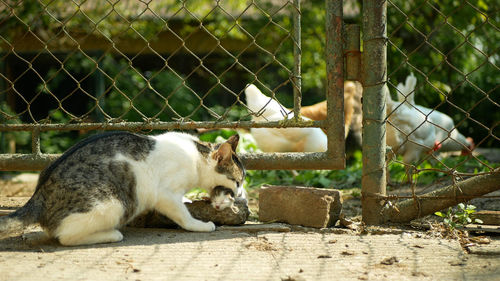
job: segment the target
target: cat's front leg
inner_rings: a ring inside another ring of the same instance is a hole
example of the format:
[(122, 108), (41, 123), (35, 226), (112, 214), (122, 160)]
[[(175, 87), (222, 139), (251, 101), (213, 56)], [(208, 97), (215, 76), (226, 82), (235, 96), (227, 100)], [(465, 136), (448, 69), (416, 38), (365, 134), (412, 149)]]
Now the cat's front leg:
[(165, 196), (158, 201), (155, 207), (155, 210), (166, 216), (183, 228), (190, 231), (206, 232), (210, 232), (215, 230), (215, 225), (212, 221), (204, 222), (199, 220), (192, 217), (187, 208), (184, 204), (180, 198), (179, 199)]

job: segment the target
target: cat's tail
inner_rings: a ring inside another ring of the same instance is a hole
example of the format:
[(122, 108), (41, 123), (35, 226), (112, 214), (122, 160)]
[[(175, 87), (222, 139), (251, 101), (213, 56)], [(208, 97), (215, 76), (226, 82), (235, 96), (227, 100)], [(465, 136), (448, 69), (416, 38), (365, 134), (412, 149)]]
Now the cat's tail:
[(0, 238), (4, 238), (16, 233), (20, 232), (26, 227), (33, 224), (38, 222), (42, 211), (43, 207), (39, 199), (38, 201), (35, 195), (22, 207), (13, 213), (6, 216), (0, 216)]

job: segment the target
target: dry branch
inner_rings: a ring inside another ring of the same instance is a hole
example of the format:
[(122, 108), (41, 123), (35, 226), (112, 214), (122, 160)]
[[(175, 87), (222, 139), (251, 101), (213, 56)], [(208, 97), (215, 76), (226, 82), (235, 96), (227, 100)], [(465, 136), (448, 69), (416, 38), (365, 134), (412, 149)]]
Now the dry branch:
[(445, 187), (395, 204), (395, 207), (387, 207), (382, 210), (382, 216), (386, 222), (408, 222), (414, 219), (428, 215), (440, 210), (447, 208), (472, 199), (472, 198), (481, 196), (500, 189), (500, 170), (498, 169), (490, 174), (473, 177), (463, 181)]

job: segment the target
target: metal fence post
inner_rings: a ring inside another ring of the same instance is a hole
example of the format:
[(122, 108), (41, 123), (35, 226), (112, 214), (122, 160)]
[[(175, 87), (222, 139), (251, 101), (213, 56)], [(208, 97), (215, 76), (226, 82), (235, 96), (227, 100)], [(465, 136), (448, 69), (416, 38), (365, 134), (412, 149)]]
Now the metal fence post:
[(385, 196), (386, 188), (385, 154), (386, 146), (385, 124), (386, 108), (385, 102), (386, 94), (384, 90), (387, 75), (386, 70), (387, 32), (386, 24), (387, 0), (367, 0), (363, 2), (363, 68), (362, 81), (364, 89), (362, 105), (363, 115), (363, 136), (362, 145), (363, 157), (362, 186), (362, 213), (363, 221), (367, 224), (378, 224), (382, 222), (382, 217), (380, 213), (382, 208), (382, 202), (378, 196)]
[[(6, 70), (5, 63), (5, 58), (1, 59), (0, 60), (0, 104), (7, 101), (6, 100), (7, 92), (6, 81), (5, 76), (2, 74), (6, 73), (5, 68)], [(6, 141), (5, 132), (0, 132), (0, 152), (8, 151), (7, 150), (7, 145)], [(0, 123), (4, 123), (6, 120), (3, 115), (0, 114)]]
[(301, 102), (302, 98), (301, 93), (301, 56), (302, 52), (301, 45), (301, 19), (300, 4), (300, 0), (294, 0), (293, 23), (293, 31), (294, 45), (293, 52), (294, 56), (293, 81), (294, 107), (294, 114), (295, 118), (299, 118)]
[[(344, 39), (343, 34), (343, 2), (335, 0), (326, 0), (326, 60), (327, 82), (327, 115), (328, 127), (326, 127), (328, 139), (328, 149), (327, 153), (331, 155), (345, 155), (344, 124), (344, 68), (343, 43)], [(345, 156), (340, 164), (345, 169)]]

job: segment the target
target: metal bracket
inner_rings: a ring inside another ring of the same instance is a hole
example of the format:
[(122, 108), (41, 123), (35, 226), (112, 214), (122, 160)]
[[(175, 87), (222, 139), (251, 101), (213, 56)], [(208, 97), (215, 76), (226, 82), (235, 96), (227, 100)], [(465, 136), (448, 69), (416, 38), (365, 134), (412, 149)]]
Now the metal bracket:
[(362, 69), (362, 65), (360, 46), (360, 26), (356, 24), (345, 24), (345, 33), (346, 39), (345, 43), (344, 52), (346, 67), (346, 79), (348, 80), (361, 81), (360, 69)]

